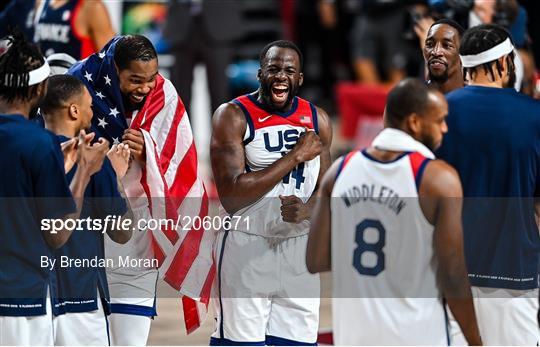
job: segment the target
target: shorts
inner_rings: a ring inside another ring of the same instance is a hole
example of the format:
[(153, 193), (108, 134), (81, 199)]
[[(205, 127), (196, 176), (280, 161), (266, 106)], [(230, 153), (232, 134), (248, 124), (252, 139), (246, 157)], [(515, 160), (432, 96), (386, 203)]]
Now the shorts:
[(53, 321), (54, 331), (54, 344), (57, 346), (73, 345), (78, 346), (85, 345), (89, 346), (106, 345), (110, 344), (107, 318), (101, 301), (98, 297), (98, 309), (90, 312), (80, 312), (74, 313), (70, 312), (54, 317)]
[(214, 250), (218, 266), (217, 278), (215, 282), (213, 302), (215, 306), (216, 321), (215, 330), (211, 338), (211, 345), (228, 344), (237, 342), (264, 345), (316, 344), (319, 319), (320, 289), (319, 276), (308, 273), (305, 262), (307, 235), (284, 239), (272, 245), (269, 238), (235, 231), (223, 231), (218, 234)]
[[(476, 315), (479, 329), (484, 345), (537, 345), (540, 338), (540, 333), (537, 320), (538, 304), (538, 289), (532, 290), (515, 290), (481, 287), (471, 287)], [(468, 345), (461, 331), (457, 322), (453, 317), (450, 317), (450, 335), (452, 345)]]
[(152, 318), (147, 316), (116, 313), (112, 313), (109, 317), (110, 329), (110, 342), (111, 346), (145, 346), (147, 344)]
[(52, 346), (54, 342), (54, 338), (53, 331), (54, 331), (52, 315), (52, 308), (50, 298), (47, 298), (46, 303), (46, 314), (38, 316), (0, 316), (0, 346), (11, 345), (33, 345)]

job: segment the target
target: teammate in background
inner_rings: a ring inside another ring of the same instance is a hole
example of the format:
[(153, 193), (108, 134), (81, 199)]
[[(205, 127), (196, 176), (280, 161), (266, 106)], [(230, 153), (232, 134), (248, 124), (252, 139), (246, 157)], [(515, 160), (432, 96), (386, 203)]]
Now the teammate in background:
[[(106, 277), (105, 268), (100, 266), (84, 267), (60, 267), (62, 259), (104, 259), (103, 238), (102, 230), (85, 229), (76, 230), (66, 244), (55, 252), (56, 264), (55, 268), (58, 280), (58, 302), (55, 306), (54, 333), (54, 345), (109, 345), (106, 315), (110, 313), (108, 287)], [(45, 127), (56, 135), (61, 142), (68, 140), (83, 130), (89, 128), (93, 113), (91, 108), (92, 99), (84, 84), (73, 76), (66, 75), (50, 76), (47, 94), (40, 106), (45, 122)], [(107, 216), (123, 216), (127, 211), (126, 205), (118, 192), (116, 175), (110, 162), (115, 163), (119, 171), (127, 172), (129, 157), (129, 147), (123, 144), (114, 145), (108, 153), (109, 160), (105, 159), (100, 171), (92, 176), (85, 192), (85, 201), (81, 214), (81, 219), (91, 218), (105, 221)], [(109, 223), (106, 227), (107, 234), (117, 243), (126, 243), (131, 236), (131, 230), (123, 230)], [(66, 173), (68, 182), (72, 181), (76, 166)]]
[(448, 126), (450, 130), (438, 152), (439, 157), (455, 167), (461, 178), (465, 200), (463, 208), (463, 218), (465, 253), (480, 331), (487, 345), (535, 345), (540, 339), (536, 316), (538, 305), (538, 269), (540, 246), (540, 238), (536, 221), (534, 200), (540, 189), (540, 103), (511, 89), (515, 81), (513, 44), (507, 31), (498, 25), (481, 25), (468, 29), (461, 40), (460, 55), (468, 85), (447, 95), (449, 107)]
[[(141, 131), (129, 128), (129, 125), (155, 87), (158, 70), (157, 55), (151, 43), (146, 39), (128, 37), (132, 40), (116, 38), (108, 44), (105, 53), (93, 54), (87, 61), (79, 62), (68, 72), (85, 83), (93, 99), (94, 115), (92, 119), (92, 129), (108, 139), (114, 144), (122, 143), (129, 146), (131, 153), (131, 167), (140, 171), (145, 165), (146, 155), (145, 142)], [(106, 269), (111, 299), (111, 313), (109, 317), (110, 345), (146, 345), (152, 319), (157, 314), (155, 301), (158, 272), (156, 267), (146, 268), (121, 267), (116, 261), (114, 266)], [(154, 257), (149, 232), (136, 230), (127, 244), (121, 245), (114, 242), (106, 235), (105, 240), (105, 255), (109, 259), (128, 256), (134, 259), (150, 259)], [(146, 214), (148, 207), (144, 205), (137, 206), (130, 202), (135, 220), (152, 218), (150, 214)], [(118, 65), (119, 75), (114, 71)], [(123, 57), (117, 62), (119, 56)], [(123, 90), (127, 86), (129, 90)]]
[(36, 23), (34, 39), (46, 56), (56, 53), (67, 53), (78, 61), (98, 51), (115, 35), (107, 9), (101, 0), (36, 0)]
[(427, 33), (423, 50), (423, 54), (428, 74), (428, 83), (436, 88), (444, 94), (464, 86), (464, 82), (459, 55), (459, 51), (460, 39), (463, 34), (464, 30), (457, 22), (449, 19), (441, 19), (432, 24)]
[(306, 257), (308, 269), (313, 273), (332, 270), (333, 282), (333, 298), (334, 342), (338, 345), (449, 345), (443, 297), (462, 328), (470, 345), (482, 344), (478, 331), (464, 259), (461, 223), (461, 185), (456, 171), (442, 160), (434, 160), (433, 150), (438, 147), (447, 128), (445, 121), (448, 107), (443, 95), (417, 79), (408, 79), (401, 82), (389, 93), (384, 117), (385, 129), (374, 139), (372, 146), (362, 151), (354, 151), (334, 163), (324, 177), (313, 214)]
[[(197, 154), (189, 121), (183, 104), (171, 82), (159, 74), (157, 53), (151, 42), (141, 34), (114, 37), (101, 51), (74, 65), (68, 72), (83, 82), (92, 96), (94, 114), (91, 128), (115, 144), (123, 143), (129, 146), (131, 157), (129, 168), (122, 182), (127, 198), (136, 221), (167, 218), (177, 221), (179, 215), (192, 217), (195, 213), (202, 219), (207, 213), (207, 200), (205, 191), (197, 171)], [(159, 275), (178, 292), (184, 295), (184, 288), (189, 287), (190, 294), (203, 298), (209, 298), (213, 276), (211, 247), (214, 234), (198, 229), (188, 231), (167, 229), (152, 230), (148, 228), (135, 231), (128, 244), (120, 245), (105, 237), (105, 253), (108, 258), (117, 260), (121, 256), (141, 260), (138, 267), (126, 267), (117, 262), (114, 267), (106, 268), (111, 298), (110, 332), (112, 345), (146, 345), (152, 317), (156, 315), (156, 288)], [(185, 311), (188, 332), (195, 327), (188, 325), (199, 320), (198, 310)], [(182, 303), (196, 304), (191, 299), (184, 297)], [(161, 266), (158, 273), (155, 259)]]
[(305, 249), (313, 201), (312, 197), (318, 182), (330, 164), (329, 150), (332, 134), (330, 122), (326, 112), (307, 101), (296, 96), (303, 80), (301, 51), (290, 41), (276, 41), (267, 45), (261, 52), (258, 76), (260, 87), (256, 92), (242, 96), (220, 106), (214, 113), (211, 146), (211, 158), (214, 176), (221, 203), (220, 216), (234, 215), (249, 219), (249, 223), (219, 233), (217, 244), (218, 274), (216, 308), (216, 326), (210, 343), (215, 345), (237, 343), (277, 345), (316, 344), (319, 318), (319, 277), (309, 274), (302, 259)]
[(43, 226), (44, 219), (78, 218), (82, 207), (82, 198), (91, 176), (100, 169), (108, 148), (107, 142), (102, 140), (93, 145), (89, 143), (93, 136), (80, 133), (78, 141), (72, 140), (63, 145), (66, 157), (80, 157), (71, 185), (66, 182), (63, 156), (58, 141), (54, 135), (28, 120), (30, 110), (37, 106), (46, 93), (49, 68), (36, 46), (25, 41), (20, 33), (9, 37), (10, 45), (6, 53), (0, 56), (0, 154), (0, 236), (0, 297), (0, 345), (53, 345), (53, 335), (51, 298), (56, 298), (56, 276), (49, 266), (42, 266), (45, 259), (48, 265), (54, 257), (53, 249), (61, 246), (70, 238), (71, 230), (67, 229), (52, 233)]
[(74, 58), (67, 54), (63, 53), (54, 53), (56, 54), (49, 55), (46, 60), (51, 68), (51, 76), (56, 75), (61, 75), (66, 73), (72, 65), (73, 66), (77, 61)]

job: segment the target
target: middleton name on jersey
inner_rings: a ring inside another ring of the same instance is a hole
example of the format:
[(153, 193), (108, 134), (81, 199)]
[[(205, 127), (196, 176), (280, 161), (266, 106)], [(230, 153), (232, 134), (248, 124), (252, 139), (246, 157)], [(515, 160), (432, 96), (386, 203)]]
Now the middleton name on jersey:
[(406, 205), (405, 201), (391, 188), (383, 185), (369, 184), (364, 183), (360, 186), (355, 185), (345, 191), (341, 196), (347, 208), (348, 208), (362, 201), (364, 202), (368, 201), (377, 203), (387, 207), (397, 215), (398, 215)]

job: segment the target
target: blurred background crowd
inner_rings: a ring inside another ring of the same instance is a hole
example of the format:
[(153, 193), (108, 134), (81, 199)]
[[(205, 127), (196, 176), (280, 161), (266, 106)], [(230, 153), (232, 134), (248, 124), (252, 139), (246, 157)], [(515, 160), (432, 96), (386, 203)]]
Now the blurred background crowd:
[[(367, 144), (382, 127), (382, 114), (387, 91), (398, 81), (407, 76), (425, 78), (426, 70), (421, 48), (427, 31), (434, 20), (450, 17), (466, 28), (483, 23), (498, 23), (510, 31), (523, 63), (521, 92), (540, 98), (540, 76), (537, 68), (540, 64), (540, 15), (538, 1), (512, 0), (197, 0), (135, 1), (103, 0), (112, 30), (118, 34), (142, 34), (150, 38), (158, 50), (161, 73), (172, 80), (187, 107), (193, 124), (198, 147), (204, 161), (207, 157), (206, 151), (210, 135), (210, 115), (219, 105), (241, 94), (253, 91), (259, 86), (256, 78), (260, 48), (269, 42), (281, 38), (293, 40), (301, 49), (304, 55), (304, 84), (300, 91), (301, 96), (325, 109), (333, 117), (337, 134), (334, 152), (339, 152)], [(0, 4), (0, 35), (4, 36), (10, 27), (18, 26), (39, 42), (45, 35), (40, 24), (48, 6), (67, 1), (42, 0), (11, 0)], [(52, 54), (52, 50), (42, 47), (44, 55)], [(70, 4), (84, 0), (69, 0)]]

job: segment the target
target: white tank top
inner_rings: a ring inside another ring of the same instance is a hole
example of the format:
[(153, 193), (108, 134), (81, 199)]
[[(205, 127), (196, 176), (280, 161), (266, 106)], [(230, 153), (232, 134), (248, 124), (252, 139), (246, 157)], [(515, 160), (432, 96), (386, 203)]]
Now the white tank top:
[(445, 313), (436, 283), (436, 267), (432, 243), (434, 227), (425, 219), (418, 200), (417, 185), (420, 181), (427, 159), (417, 152), (404, 154), (392, 162), (383, 163), (369, 156), (366, 151), (351, 153), (344, 158), (334, 185), (331, 202), (334, 342), (338, 345), (392, 345), (415, 344), (439, 345), (447, 344)]
[[(295, 97), (290, 111), (286, 113), (272, 112), (265, 111), (252, 95), (244, 95), (232, 101), (242, 109), (246, 118), (247, 124), (244, 140), (245, 152), (246, 172), (261, 170), (269, 166), (293, 149), (299, 138), (303, 132), (312, 130), (318, 133), (318, 125), (316, 108), (306, 100)], [(295, 195), (305, 203), (311, 196), (316, 186), (320, 168), (320, 158), (316, 157), (312, 160), (300, 164), (289, 173), (263, 197), (254, 203), (240, 210), (234, 215), (237, 220), (232, 223), (232, 230), (268, 237), (293, 237), (305, 234), (309, 231), (309, 221), (304, 221), (297, 224), (283, 222), (281, 215), (281, 203), (279, 196)], [(223, 218), (229, 214), (220, 206), (220, 214)]]

